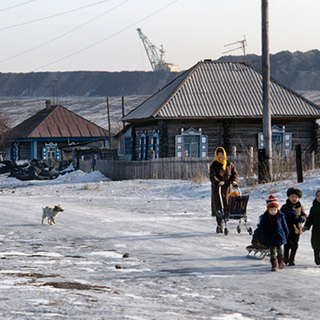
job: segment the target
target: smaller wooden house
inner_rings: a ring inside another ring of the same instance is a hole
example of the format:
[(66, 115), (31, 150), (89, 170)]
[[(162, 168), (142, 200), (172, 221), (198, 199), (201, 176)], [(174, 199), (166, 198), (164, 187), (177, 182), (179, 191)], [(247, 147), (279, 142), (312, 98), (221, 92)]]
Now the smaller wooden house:
[[(129, 124), (124, 131), (117, 135), (120, 142), (129, 147), (122, 148), (122, 157), (134, 160), (145, 160), (154, 158), (177, 157), (208, 157), (213, 158), (216, 147), (223, 146), (230, 153), (233, 146), (240, 152), (246, 153), (251, 146), (256, 150), (264, 147), (262, 138), (263, 126), (262, 75), (261, 70), (247, 63), (205, 60), (198, 63), (184, 72), (122, 118), (123, 122)], [(320, 118), (320, 108), (316, 105), (299, 94), (272, 78), (270, 85), (270, 104), (272, 119), (272, 134), (273, 148), (284, 154), (289, 154), (296, 144), (301, 144), (303, 151), (320, 153), (319, 144), (319, 127), (316, 120)]]
[(109, 132), (105, 129), (89, 121), (69, 110), (59, 105), (52, 106), (49, 100), (46, 100), (46, 107), (37, 113), (10, 130), (8, 136), (10, 140), (10, 159), (16, 161), (21, 159), (26, 160), (39, 159), (47, 161), (56, 160), (64, 160), (61, 151), (63, 147), (86, 143), (90, 143), (100, 147), (105, 147), (109, 146)]
[(120, 160), (125, 160), (129, 161), (132, 160), (132, 126), (130, 125), (126, 125), (121, 131), (117, 133), (114, 137), (117, 142), (117, 144), (118, 156)]

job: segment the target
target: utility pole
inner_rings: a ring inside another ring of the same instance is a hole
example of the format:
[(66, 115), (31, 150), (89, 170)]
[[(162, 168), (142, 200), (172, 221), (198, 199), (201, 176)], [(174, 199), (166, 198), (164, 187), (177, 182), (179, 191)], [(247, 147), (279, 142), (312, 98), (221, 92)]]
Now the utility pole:
[(271, 121), (270, 98), (270, 69), (269, 46), (269, 0), (262, 0), (262, 57), (263, 97), (263, 132), (265, 153), (266, 175), (266, 180), (269, 181), (271, 180), (273, 171), (272, 168), (272, 142)]
[(58, 98), (58, 79), (54, 79), (55, 84), (56, 98), (56, 105), (59, 105)]
[[(124, 96), (122, 96), (122, 117), (126, 116), (125, 115), (125, 107), (124, 100)], [(123, 121), (123, 129), (125, 127), (125, 123)]]
[(108, 97), (106, 97), (107, 107), (108, 122), (109, 138), (109, 144), (111, 150), (111, 129), (110, 114), (110, 110), (109, 101)]

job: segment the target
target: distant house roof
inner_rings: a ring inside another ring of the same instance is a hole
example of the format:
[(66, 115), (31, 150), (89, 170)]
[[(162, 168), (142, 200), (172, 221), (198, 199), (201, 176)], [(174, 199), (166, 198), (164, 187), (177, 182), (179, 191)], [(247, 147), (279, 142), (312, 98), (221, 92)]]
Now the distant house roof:
[(115, 139), (119, 138), (125, 134), (131, 127), (133, 125), (129, 124), (126, 124), (128, 125), (124, 125), (126, 126), (116, 134), (114, 136)]
[[(262, 85), (262, 75), (261, 70), (247, 63), (235, 62), (225, 62), (206, 60), (200, 62), (180, 75), (120, 120), (125, 121), (130, 121), (154, 118), (158, 119), (215, 118), (260, 118), (263, 114)], [(318, 106), (271, 77), (270, 86), (270, 104), (272, 117), (305, 117), (320, 118), (320, 110)]]
[(108, 131), (97, 125), (87, 120), (67, 109), (59, 105), (57, 106), (53, 106), (43, 109), (31, 117), (27, 119), (12, 129), (10, 136), (12, 139), (41, 138), (91, 138), (106, 137), (109, 135)]

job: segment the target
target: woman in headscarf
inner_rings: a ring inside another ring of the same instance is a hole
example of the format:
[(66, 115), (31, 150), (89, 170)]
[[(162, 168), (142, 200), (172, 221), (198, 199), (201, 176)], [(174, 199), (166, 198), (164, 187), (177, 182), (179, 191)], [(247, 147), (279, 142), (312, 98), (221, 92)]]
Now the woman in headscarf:
[[(212, 184), (212, 194), (211, 198), (212, 216), (216, 216), (217, 224), (217, 233), (223, 232), (222, 218), (217, 215), (218, 210), (222, 211), (222, 208), (228, 209), (228, 195), (232, 190), (232, 186), (236, 186), (238, 183), (238, 174), (236, 169), (234, 165), (229, 161), (227, 159), (226, 153), (223, 147), (218, 147), (215, 151), (214, 159), (210, 167), (210, 180)], [(221, 193), (223, 205), (222, 203), (221, 205), (219, 193), (219, 188), (221, 188)]]

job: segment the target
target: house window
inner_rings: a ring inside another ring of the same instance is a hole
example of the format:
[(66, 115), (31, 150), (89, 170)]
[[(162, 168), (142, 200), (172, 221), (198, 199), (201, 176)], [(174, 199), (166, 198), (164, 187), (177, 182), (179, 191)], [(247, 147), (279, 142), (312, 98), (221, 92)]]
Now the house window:
[(127, 128), (127, 129), (124, 133), (118, 140), (118, 153), (119, 159), (124, 160), (131, 160), (132, 158), (132, 138), (131, 134), (132, 132), (131, 128)]
[(118, 140), (118, 155), (121, 157), (123, 157), (127, 155), (131, 155), (132, 149), (132, 141), (131, 137), (127, 136), (125, 136)]
[[(273, 126), (271, 129), (272, 133), (272, 147), (273, 151), (277, 152), (282, 153), (285, 155), (287, 155), (291, 152), (292, 148), (292, 133), (289, 133), (285, 132), (285, 128), (283, 125), (282, 129), (277, 126)], [(263, 150), (264, 146), (264, 142), (263, 133), (259, 133), (258, 136), (258, 148)]]
[(186, 157), (199, 157), (200, 146), (199, 145), (200, 136), (198, 135), (186, 135), (182, 138), (184, 139), (183, 148), (183, 152)]
[(139, 160), (146, 160), (146, 147), (147, 139), (146, 134), (147, 133), (143, 132), (140, 137), (139, 146)]
[(208, 156), (208, 135), (202, 135), (202, 130), (200, 129), (198, 131), (192, 128), (185, 131), (182, 128), (181, 135), (176, 135), (176, 145), (175, 152), (177, 157), (185, 158), (186, 157), (201, 157), (203, 158)]
[(60, 160), (60, 151), (57, 146), (57, 144), (51, 143), (47, 144), (44, 145), (46, 146), (42, 148), (42, 160), (48, 161), (53, 160)]
[(281, 152), (282, 151), (283, 141), (283, 134), (276, 132), (272, 134), (272, 142), (273, 150), (277, 152)]
[(56, 147), (48, 147), (47, 150), (47, 159), (55, 159), (56, 157)]

